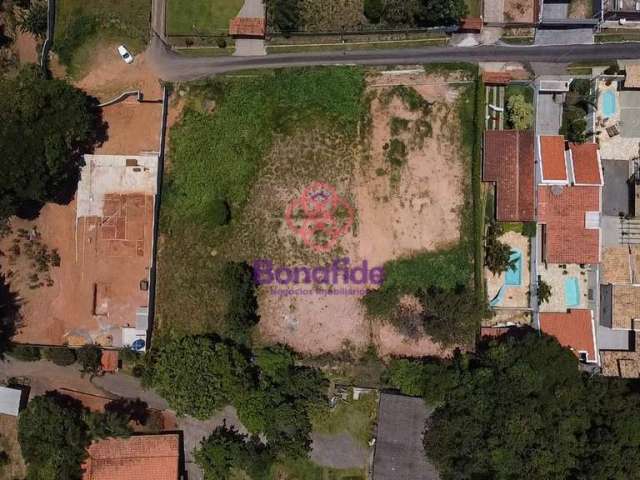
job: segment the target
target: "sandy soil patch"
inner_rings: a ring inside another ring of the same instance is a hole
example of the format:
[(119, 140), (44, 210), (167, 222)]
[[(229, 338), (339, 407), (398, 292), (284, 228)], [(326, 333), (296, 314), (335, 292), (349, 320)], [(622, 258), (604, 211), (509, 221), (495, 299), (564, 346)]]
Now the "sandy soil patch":
[(534, 23), (534, 2), (530, 0), (505, 0), (504, 7), (504, 22), (509, 22)]
[(16, 49), (19, 61), (21, 64), (32, 63), (37, 63), (38, 59), (38, 43), (35, 37), (31, 34), (22, 32), (18, 30), (14, 44)]
[(96, 148), (95, 154), (136, 155), (151, 152), (158, 152), (160, 140), (160, 130), (162, 115), (162, 103), (149, 103), (136, 101), (134, 97), (129, 97), (128, 99), (120, 103), (102, 108), (103, 119), (107, 124), (107, 139), (101, 147)]
[[(463, 163), (459, 151), (459, 142), (454, 125), (457, 120), (456, 103), (458, 88), (447, 83), (439, 76), (419, 74), (378, 76), (371, 80), (369, 91), (378, 94), (394, 85), (410, 85), (425, 99), (434, 103), (428, 118), (432, 134), (413, 138), (410, 129), (398, 135), (409, 145), (406, 161), (392, 180), (383, 145), (391, 140), (390, 123), (393, 117), (403, 118), (411, 124), (417, 120), (421, 113), (409, 111), (401, 101), (395, 98), (387, 103), (375, 98), (371, 105), (371, 129), (369, 139), (349, 181), (341, 183), (349, 188), (348, 197), (357, 213), (353, 231), (344, 237), (332, 255), (349, 257), (352, 265), (367, 260), (370, 267), (380, 265), (389, 260), (423, 250), (432, 250), (457, 242), (460, 237), (459, 211), (463, 202)], [(362, 295), (304, 295), (292, 296), (272, 295), (264, 285), (260, 293), (260, 337), (266, 341), (287, 343), (300, 352), (315, 354), (341, 351), (347, 344), (360, 350), (373, 343), (383, 355), (443, 355), (449, 353), (428, 339), (412, 341), (395, 332), (392, 327), (376, 325), (367, 317), (361, 302)], [(292, 197), (295, 192), (272, 187), (271, 199)], [(277, 204), (267, 207), (272, 216)]]
[(9, 463), (5, 466), (0, 468), (0, 479), (7, 480), (11, 480), (24, 477), (26, 473), (26, 467), (22, 458), (20, 446), (18, 440), (17, 417), (0, 414), (0, 451), (4, 451), (9, 457)]
[[(44, 244), (59, 251), (60, 267), (53, 267), (50, 272), (53, 285), (30, 289), (28, 279), (29, 269), (10, 265), (8, 256), (0, 258), (3, 271), (11, 272), (10, 287), (19, 293), (22, 303), (21, 313), (23, 320), (14, 339), (20, 343), (81, 345), (94, 340), (108, 346), (119, 341), (121, 327), (134, 324), (136, 307), (147, 305), (146, 292), (140, 290), (139, 283), (149, 275), (147, 269), (151, 248), (151, 221), (153, 198), (141, 195), (127, 207), (122, 207), (126, 214), (113, 213), (114, 227), (108, 221), (99, 227), (97, 218), (81, 218), (76, 222), (75, 201), (67, 205), (46, 204), (36, 221), (12, 220), (12, 228), (37, 229)], [(7, 236), (0, 245), (0, 249), (6, 252), (12, 240)], [(111, 239), (110, 233), (122, 240)], [(100, 311), (104, 307), (106, 313)]]
[(133, 64), (126, 64), (117, 53), (117, 45), (113, 44), (98, 50), (95, 54), (88, 70), (88, 74), (78, 81), (76, 85), (102, 101), (108, 100), (127, 90), (141, 90), (146, 100), (160, 100), (162, 90), (157, 76), (150, 68), (144, 53), (136, 55)]

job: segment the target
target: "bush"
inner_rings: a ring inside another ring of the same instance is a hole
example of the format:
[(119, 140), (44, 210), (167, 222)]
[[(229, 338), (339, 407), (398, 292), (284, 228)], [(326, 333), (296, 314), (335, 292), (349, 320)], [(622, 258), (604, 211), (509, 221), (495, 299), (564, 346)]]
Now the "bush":
[(276, 28), (285, 34), (299, 30), (300, 18), (300, 9), (299, 0), (269, 0), (267, 5), (268, 11), (268, 15), (271, 21)]
[(41, 352), (39, 348), (31, 345), (27, 345), (13, 344), (8, 353), (10, 356), (18, 360), (25, 361), (37, 361), (41, 359)]
[(538, 285), (537, 291), (538, 301), (538, 305), (541, 305), (543, 303), (548, 302), (551, 296), (552, 292), (551, 286), (543, 280), (539, 280)]
[(68, 366), (76, 362), (76, 355), (74, 350), (69, 348), (64, 347), (58, 348), (51, 347), (44, 350), (44, 357), (55, 364), (61, 366)]
[(385, 144), (383, 148), (386, 150), (385, 157), (390, 164), (394, 166), (399, 167), (405, 164), (407, 160), (408, 151), (406, 145), (400, 140), (396, 138), (392, 138), (389, 143)]
[(82, 374), (88, 373), (92, 376), (100, 372), (101, 364), (101, 360), (102, 352), (99, 346), (94, 344), (87, 344), (77, 350), (77, 359), (82, 368), (81, 369)]
[(140, 354), (137, 352), (126, 346), (121, 348), (118, 352), (118, 357), (120, 361), (124, 364), (133, 364), (137, 362), (140, 358)]
[(364, 0), (364, 13), (366, 17), (371, 23), (376, 24), (380, 22), (384, 9), (384, 5), (383, 0)]
[(216, 40), (216, 44), (219, 48), (224, 49), (227, 47), (227, 42), (225, 38), (223, 37), (217, 37)]
[(534, 113), (532, 104), (526, 101), (525, 97), (521, 94), (516, 94), (509, 97), (507, 104), (508, 121), (512, 127), (518, 130), (526, 130), (532, 127)]
[(217, 199), (212, 202), (211, 209), (211, 220), (214, 225), (221, 226), (228, 224), (230, 220), (231, 216), (230, 208), (225, 200)]
[(514, 262), (510, 259), (512, 250), (510, 246), (498, 240), (503, 231), (501, 225), (496, 222), (492, 222), (488, 227), (485, 242), (485, 266), (495, 275), (506, 271), (514, 266)]
[(525, 222), (523, 225), (522, 234), (530, 238), (532, 238), (536, 236), (537, 230), (537, 226), (535, 222)]
[(46, 1), (39, 0), (32, 1), (29, 9), (23, 14), (19, 20), (19, 27), (21, 31), (30, 33), (39, 38), (42, 38), (46, 36), (48, 21), (48, 9)]
[(226, 265), (223, 273), (224, 277), (222, 283), (229, 292), (230, 296), (230, 302), (227, 311), (225, 322), (227, 335), (237, 341), (242, 343), (247, 341), (250, 337), (251, 329), (259, 320), (258, 313), (258, 305), (255, 285), (253, 279), (253, 270), (247, 263), (232, 263)]

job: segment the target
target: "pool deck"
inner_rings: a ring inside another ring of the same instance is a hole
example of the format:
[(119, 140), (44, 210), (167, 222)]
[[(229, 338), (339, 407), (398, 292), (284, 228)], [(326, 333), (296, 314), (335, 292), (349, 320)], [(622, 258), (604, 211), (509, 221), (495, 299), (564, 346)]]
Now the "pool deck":
[[(500, 237), (500, 241), (509, 245), (514, 249), (518, 249), (522, 253), (521, 264), (521, 286), (507, 286), (502, 303), (495, 307), (521, 308), (525, 309), (529, 307), (529, 300), (528, 296), (530, 281), (529, 239), (521, 234), (510, 231), (504, 234)], [(485, 267), (485, 276), (487, 283), (487, 293), (489, 302), (496, 296), (499, 290), (505, 283), (506, 272), (495, 276)]]
[[(549, 264), (545, 267), (543, 263), (538, 266), (538, 272), (544, 281), (551, 286), (552, 293), (549, 302), (542, 303), (540, 306), (540, 312), (565, 312), (568, 308), (579, 309), (589, 308), (588, 301), (588, 267), (582, 268), (576, 264), (568, 264), (561, 267), (556, 264)], [(578, 279), (579, 287), (579, 304), (571, 307), (567, 307), (565, 299), (565, 280), (570, 277), (574, 277)]]

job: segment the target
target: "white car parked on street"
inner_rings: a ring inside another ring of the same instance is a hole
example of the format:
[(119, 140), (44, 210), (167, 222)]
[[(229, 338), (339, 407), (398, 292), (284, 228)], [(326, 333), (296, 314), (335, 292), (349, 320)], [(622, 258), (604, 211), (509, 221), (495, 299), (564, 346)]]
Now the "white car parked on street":
[(117, 49), (119, 54), (124, 61), (128, 64), (132, 63), (134, 59), (133, 55), (129, 52), (125, 45), (119, 45)]

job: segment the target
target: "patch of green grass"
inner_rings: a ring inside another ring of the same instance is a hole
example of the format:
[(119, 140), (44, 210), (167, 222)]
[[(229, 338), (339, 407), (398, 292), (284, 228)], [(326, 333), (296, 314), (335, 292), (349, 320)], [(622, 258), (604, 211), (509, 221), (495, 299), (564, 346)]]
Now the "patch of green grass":
[(640, 42), (640, 32), (636, 32), (628, 31), (630, 32), (614, 33), (609, 33), (605, 32), (594, 35), (594, 41), (597, 43), (604, 43), (623, 42), (627, 41), (636, 42)]
[(467, 16), (472, 17), (480, 17), (481, 15), (481, 1), (479, 0), (465, 0), (465, 3), (467, 7)]
[(535, 37), (531, 36), (502, 36), (500, 39), (502, 42), (513, 45), (531, 45), (535, 42)]
[(339, 401), (335, 408), (331, 409), (325, 408), (320, 408), (312, 413), (313, 431), (326, 434), (336, 434), (346, 432), (363, 447), (367, 447), (368, 443), (373, 435), (373, 431), (377, 415), (377, 394), (373, 392), (362, 395), (358, 400), (353, 400), (350, 392), (349, 400)]
[(228, 31), (229, 21), (238, 14), (245, 0), (167, 0), (166, 27), (168, 35), (177, 35), (222, 34)]
[(146, 0), (57, 0), (56, 5), (56, 22), (53, 49), (59, 56), (61, 62), (67, 66), (71, 75), (76, 75), (83, 70), (98, 44), (113, 41), (125, 44), (134, 54), (142, 50), (149, 38), (149, 21), (150, 3)]
[(517, 95), (519, 94), (523, 96), (527, 102), (533, 104), (533, 99), (534, 93), (532, 88), (526, 85), (511, 84), (506, 87), (506, 94), (505, 103), (507, 103), (510, 96)]
[(352, 469), (340, 470), (321, 467), (306, 459), (299, 459), (297, 460), (286, 460), (272, 467), (270, 474), (271, 480), (366, 480), (367, 476), (363, 469)]
[[(160, 328), (168, 334), (179, 335), (186, 333), (225, 332), (224, 320), (230, 305), (230, 296), (224, 288), (224, 265), (229, 261), (252, 261), (256, 258), (271, 258), (278, 253), (265, 252), (260, 246), (263, 241), (273, 241), (282, 220), (282, 212), (277, 219), (261, 199), (262, 211), (270, 214), (262, 218), (246, 217), (246, 202), (257, 179), (272, 173), (261, 168), (274, 167), (265, 158), (272, 148), (275, 139), (290, 145), (290, 137), (305, 131), (304, 138), (314, 143), (316, 138), (308, 132), (315, 127), (326, 125), (327, 130), (355, 140), (362, 107), (361, 100), (364, 89), (364, 71), (357, 68), (330, 68), (271, 71), (253, 75), (220, 77), (190, 87), (188, 104), (182, 121), (170, 131), (169, 167), (166, 173), (160, 225), (162, 236), (160, 245), (158, 291), (158, 312)], [(294, 148), (290, 155), (296, 155), (296, 163), (305, 175), (322, 178), (318, 170), (327, 169), (317, 151), (308, 153)], [(231, 221), (229, 225), (217, 226), (210, 219), (210, 207), (217, 199), (224, 199), (230, 207)], [(269, 233), (269, 240), (259, 236), (260, 227)], [(335, 150), (341, 148), (332, 136), (330, 145)], [(215, 105), (212, 114), (204, 105)], [(286, 166), (293, 169), (293, 161)]]
[(474, 64), (462, 62), (458, 62), (442, 63), (437, 62), (433, 63), (424, 64), (424, 68), (427, 73), (435, 74), (439, 74), (444, 76), (448, 76), (453, 73), (462, 72), (464, 77), (467, 79), (474, 79), (477, 73), (477, 66)]

